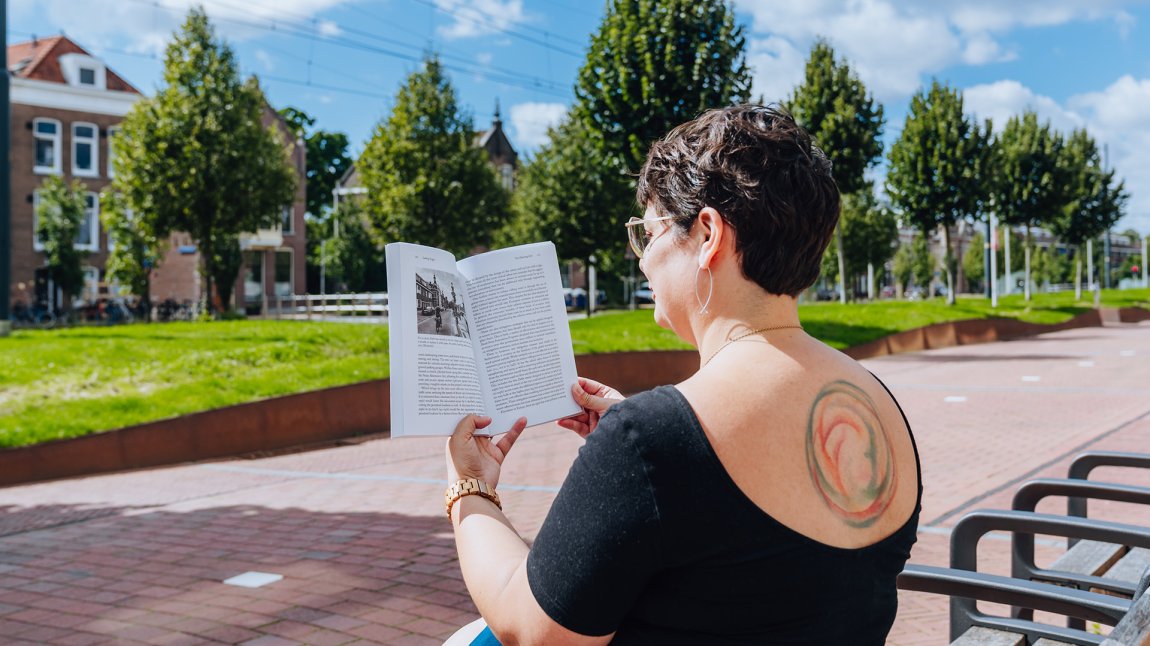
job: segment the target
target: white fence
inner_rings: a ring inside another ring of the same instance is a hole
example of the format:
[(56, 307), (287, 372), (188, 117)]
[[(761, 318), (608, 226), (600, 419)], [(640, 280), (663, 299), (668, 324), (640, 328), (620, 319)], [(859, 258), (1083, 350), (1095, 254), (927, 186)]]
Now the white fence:
[(388, 293), (362, 293), (356, 294), (295, 295), (269, 299), (266, 318), (306, 320), (355, 320), (365, 322), (385, 322), (388, 314)]

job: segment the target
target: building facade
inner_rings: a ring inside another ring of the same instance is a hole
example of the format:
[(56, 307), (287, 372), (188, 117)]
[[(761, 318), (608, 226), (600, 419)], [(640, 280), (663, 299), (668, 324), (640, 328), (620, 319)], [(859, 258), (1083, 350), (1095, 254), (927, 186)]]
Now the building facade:
[[(59, 302), (47, 274), (45, 257), (36, 235), (36, 211), (41, 183), (51, 174), (82, 181), (88, 208), (75, 246), (88, 253), (84, 261), (85, 284), (78, 299), (89, 304), (118, 291), (106, 279), (109, 238), (100, 223), (98, 194), (113, 180), (112, 158), (119, 123), (143, 94), (68, 37), (58, 36), (9, 45), (6, 58), (11, 78), (11, 297), (14, 303)], [(305, 151), (279, 116), (269, 108), (265, 111), (264, 125), (275, 123), (283, 136), (299, 180), (295, 202), (285, 208), (281, 226), (244, 237), (245, 265), (236, 286), (237, 303), (262, 301), (264, 295), (303, 293), (306, 244), (303, 215), (306, 185)], [(195, 242), (185, 233), (174, 233), (165, 260), (153, 271), (151, 293), (153, 304), (163, 300), (196, 301), (200, 296), (199, 257)]]

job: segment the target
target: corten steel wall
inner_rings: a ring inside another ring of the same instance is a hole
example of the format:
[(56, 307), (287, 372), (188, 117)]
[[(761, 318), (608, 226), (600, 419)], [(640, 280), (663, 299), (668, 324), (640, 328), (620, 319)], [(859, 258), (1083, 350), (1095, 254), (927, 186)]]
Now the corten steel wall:
[[(0, 451), (0, 486), (197, 461), (305, 446), (331, 443), (361, 435), (386, 433), (390, 424), (390, 382), (384, 379), (244, 404), (72, 439)], [(957, 321), (904, 332), (845, 351), (849, 356), (860, 358), (1009, 339), (1050, 331), (1102, 325), (1103, 320), (1124, 323), (1150, 320), (1150, 310), (1134, 309), (1089, 311), (1059, 325), (1039, 325), (1006, 320)], [(628, 394), (684, 380), (698, 368), (698, 353), (684, 350), (581, 355), (575, 358), (579, 375), (607, 383)]]

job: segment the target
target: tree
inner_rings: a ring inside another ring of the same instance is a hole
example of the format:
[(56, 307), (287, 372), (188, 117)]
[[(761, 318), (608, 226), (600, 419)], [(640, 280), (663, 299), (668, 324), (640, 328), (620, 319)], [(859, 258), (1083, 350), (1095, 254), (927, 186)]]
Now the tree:
[(1037, 226), (1052, 226), (1072, 201), (1069, 186), (1072, 179), (1063, 158), (1063, 139), (1047, 122), (1040, 125), (1036, 114), (1028, 109), (1021, 117), (1011, 117), (999, 136), (999, 174), (1004, 180), (995, 186), (995, 203), (1003, 222), (1012, 225), (1025, 227), (1024, 259), (1024, 292), (1026, 301), (1031, 299), (1031, 228)]
[(619, 201), (615, 196), (628, 193), (630, 181), (617, 161), (607, 157), (596, 146), (580, 122), (568, 119), (548, 131), (548, 141), (520, 171), (518, 187), (512, 200), (514, 242), (545, 240), (554, 242), (560, 259), (579, 259), (589, 273), (591, 266), (610, 267), (622, 259), (626, 242), (621, 224), (635, 208), (633, 200)]
[(938, 264), (937, 260), (930, 250), (928, 236), (924, 233), (918, 233), (911, 244), (911, 265), (915, 283), (924, 290), (924, 297), (931, 297), (931, 287)]
[(287, 149), (275, 125), (264, 127), (262, 119), (268, 105), (255, 77), (241, 82), (233, 50), (217, 38), (202, 8), (193, 8), (165, 52), (164, 85), (153, 98), (140, 100), (124, 119), (116, 147), (114, 189), (124, 195), (128, 204), (154, 236), (164, 238), (176, 231), (188, 231), (199, 246), (209, 308), (213, 308), (213, 286), (225, 307), (229, 306), (239, 266), (238, 234), (276, 225), (284, 207), (293, 201), (296, 184)]
[(288, 123), (294, 135), (304, 140), (306, 152), (306, 211), (314, 218), (320, 218), (328, 211), (332, 201), (332, 192), (339, 180), (352, 165), (352, 160), (348, 152), (349, 142), (346, 133), (314, 129), (315, 119), (301, 110), (291, 107), (285, 107), (278, 112)]
[[(380, 291), (387, 288), (383, 271), (384, 262), (382, 250), (373, 243), (367, 229), (364, 211), (355, 200), (344, 200), (323, 222), (316, 237), (318, 243), (313, 247), (309, 244), (309, 265), (318, 270), (322, 268), (320, 279), (329, 284), (336, 282), (338, 291), (362, 292), (367, 291)], [(328, 291), (325, 284), (322, 291)]]
[(1075, 285), (1076, 301), (1081, 299), (1082, 254), (1081, 247), (1087, 240), (1092, 240), (1114, 225), (1122, 216), (1122, 210), (1129, 196), (1122, 181), (1115, 183), (1115, 171), (1105, 169), (1096, 144), (1085, 129), (1076, 129), (1071, 134), (1062, 150), (1064, 168), (1070, 178), (1066, 185), (1070, 198), (1061, 212), (1047, 222), (1051, 232), (1064, 242), (1075, 247)]
[(370, 234), (377, 246), (394, 241), (403, 241), (443, 248), (460, 255), (490, 243), (494, 233), (504, 225), (509, 213), (509, 196), (500, 183), (483, 150), (473, 145), (474, 128), (471, 117), (458, 106), (455, 92), (437, 57), (432, 56), (424, 60), (420, 69), (410, 75), (397, 94), (391, 114), (378, 124), (357, 165), (364, 185), (368, 190), (366, 204)]
[(664, 136), (671, 128), (694, 118), (707, 109), (747, 102), (750, 96), (751, 74), (747, 65), (743, 27), (736, 25), (734, 11), (725, 0), (609, 0), (605, 17), (594, 35), (585, 61), (578, 74), (575, 89), (574, 119), (581, 122), (608, 156), (618, 160), (629, 173), (636, 174), (645, 160), (650, 143)]
[(986, 257), (985, 250), (985, 238), (981, 233), (975, 232), (971, 237), (969, 246), (963, 255), (962, 266), (967, 279), (979, 287), (973, 291), (981, 291), (982, 283), (985, 277), (985, 261)]
[[(865, 87), (843, 58), (836, 61), (834, 51), (825, 40), (819, 39), (814, 45), (807, 60), (804, 80), (785, 103), (798, 123), (806, 129), (832, 162), (832, 172), (841, 193), (845, 195), (858, 193), (866, 188), (865, 171), (879, 160), (882, 154), (883, 109), (867, 92)], [(844, 249), (844, 233), (841, 225), (836, 231), (836, 247), (839, 265), (840, 299), (846, 302), (845, 276), (851, 273), (846, 268), (851, 254)]]
[(123, 195), (106, 189), (100, 196), (101, 207), (100, 211), (102, 223), (109, 236), (109, 253), (106, 265), (108, 279), (116, 282), (141, 299), (144, 313), (151, 312), (150, 291), (150, 278), (152, 269), (156, 268), (163, 257), (164, 245), (163, 239), (155, 235), (144, 218), (140, 218), (129, 208)]
[[(39, 190), (39, 201), (36, 211), (36, 235), (45, 255), (49, 277), (64, 294), (65, 302), (59, 304), (62, 308), (68, 300), (78, 295), (84, 283), (82, 260), (86, 254), (75, 246), (80, 237), (86, 209), (85, 201), (86, 185), (74, 179), (69, 186), (60, 176), (52, 175), (44, 179)], [(49, 299), (56, 303), (51, 295)]]
[(914, 96), (903, 130), (890, 152), (890, 166), (886, 182), (891, 200), (925, 236), (935, 229), (941, 230), (948, 291), (947, 304), (955, 303), (954, 262), (951, 247), (950, 228), (960, 220), (979, 216), (990, 194), (994, 155), (991, 122), (980, 125), (964, 116), (962, 94), (936, 81), (928, 91), (921, 91)]

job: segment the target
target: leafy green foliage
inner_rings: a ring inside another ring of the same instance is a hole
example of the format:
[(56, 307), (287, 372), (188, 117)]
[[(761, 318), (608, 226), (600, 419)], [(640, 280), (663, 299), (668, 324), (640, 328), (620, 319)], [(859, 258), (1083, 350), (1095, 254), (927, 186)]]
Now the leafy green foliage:
[(52, 175), (44, 179), (39, 190), (39, 202), (36, 212), (37, 223), (36, 235), (43, 248), (50, 277), (68, 298), (78, 295), (84, 283), (82, 262), (88, 253), (76, 249), (76, 242), (80, 235), (85, 216), (85, 199), (86, 185), (75, 179), (67, 185), (60, 176)]
[(981, 291), (981, 286), (986, 274), (985, 262), (986, 256), (986, 250), (985, 237), (979, 232), (975, 232), (971, 237), (967, 248), (962, 259), (963, 269), (966, 279), (971, 282), (973, 291)]
[[(836, 61), (833, 49), (825, 40), (819, 38), (813, 46), (807, 60), (804, 79), (785, 103), (798, 123), (808, 130), (816, 142), (832, 162), (832, 172), (840, 190), (844, 195), (855, 194), (868, 189), (864, 176), (865, 170), (876, 163), (882, 152), (883, 109), (866, 92), (865, 87), (843, 58)], [(844, 232), (845, 218), (837, 229), (833, 257), (837, 261), (840, 295), (844, 302), (848, 295), (845, 285), (846, 277), (859, 273)]]
[(650, 143), (664, 136), (671, 128), (692, 119), (708, 109), (746, 102), (750, 97), (751, 74), (746, 62), (744, 29), (736, 24), (734, 11), (725, 0), (610, 0), (600, 27), (594, 35), (586, 59), (577, 77), (573, 115), (597, 140), (597, 144), (610, 157), (615, 158), (629, 173), (636, 173), (644, 162)]
[(1066, 185), (1069, 199), (1060, 213), (1044, 222), (1053, 234), (1068, 244), (1079, 246), (1087, 240), (1096, 238), (1107, 229), (1115, 225), (1122, 216), (1122, 210), (1129, 198), (1129, 194), (1121, 181), (1116, 182), (1115, 170), (1105, 170), (1096, 144), (1085, 129), (1076, 129), (1067, 140), (1062, 151), (1062, 164), (1070, 178)]
[(335, 283), (335, 289), (325, 286), (325, 291), (346, 291), (350, 292), (383, 291), (386, 287), (383, 265), (383, 252), (372, 241), (367, 229), (365, 212), (355, 200), (343, 200), (336, 211), (330, 212), (309, 242), (314, 238), (316, 242), (314, 247), (309, 244), (309, 264), (322, 268), (329, 286)]
[(863, 173), (880, 159), (883, 149), (881, 137), (884, 122), (883, 109), (867, 92), (865, 87), (844, 59), (836, 60), (833, 48), (825, 40), (819, 39), (813, 46), (806, 63), (804, 80), (785, 104), (798, 123), (808, 131), (833, 164), (833, 175), (842, 194), (853, 194), (868, 188)]
[(117, 282), (131, 294), (141, 297), (145, 303), (145, 311), (149, 311), (150, 277), (152, 269), (157, 267), (164, 254), (165, 240), (155, 235), (144, 218), (138, 217), (127, 205), (126, 199), (121, 194), (106, 190), (100, 196), (101, 206), (100, 211), (102, 223), (109, 236), (109, 253), (106, 265), (108, 279)]
[(512, 200), (513, 222), (505, 241), (518, 243), (548, 240), (554, 242), (560, 259), (587, 261), (594, 254), (600, 267), (617, 266), (623, 257), (626, 239), (622, 224), (636, 209), (631, 194), (630, 181), (617, 162), (606, 156), (597, 147), (581, 123), (569, 119), (549, 131), (549, 140), (520, 171), (518, 185)]
[(914, 239), (910, 248), (911, 267), (913, 280), (918, 286), (924, 289), (929, 289), (938, 266), (938, 260), (930, 250), (927, 234), (919, 233)]
[(238, 234), (277, 224), (283, 207), (291, 203), (295, 193), (295, 174), (279, 129), (262, 125), (267, 103), (254, 77), (242, 82), (233, 50), (217, 38), (202, 8), (192, 8), (182, 28), (169, 44), (165, 56), (164, 85), (153, 97), (140, 100), (125, 118), (116, 145), (114, 189), (124, 195), (128, 205), (155, 236), (164, 237), (175, 231), (189, 232), (200, 247), (208, 295), (214, 283), (225, 306), (229, 302), (240, 265), (229, 261), (238, 256)]
[(400, 88), (390, 115), (378, 124), (357, 165), (368, 193), (366, 203), (371, 237), (379, 246), (393, 241), (403, 241), (443, 248), (460, 255), (491, 242), (493, 234), (504, 225), (509, 215), (509, 196), (500, 183), (483, 150), (473, 144), (474, 130), (472, 118), (458, 106), (455, 92), (437, 57), (430, 57)]
[(332, 192), (339, 180), (352, 164), (352, 159), (348, 153), (349, 141), (346, 133), (314, 129), (315, 120), (310, 115), (294, 107), (285, 107), (278, 112), (288, 123), (294, 135), (304, 140), (306, 149), (306, 211), (314, 218), (319, 218), (329, 209), (332, 199)]
[(893, 203), (915, 227), (926, 234), (938, 228), (942, 233), (946, 257), (944, 261), (949, 289), (948, 302), (954, 304), (954, 282), (950, 230), (959, 220), (980, 217), (990, 194), (990, 186), (994, 178), (995, 154), (990, 121), (981, 126), (964, 115), (962, 94), (934, 80), (929, 91), (922, 90), (913, 97), (903, 130), (890, 151), (890, 167), (886, 181), (887, 191)]

